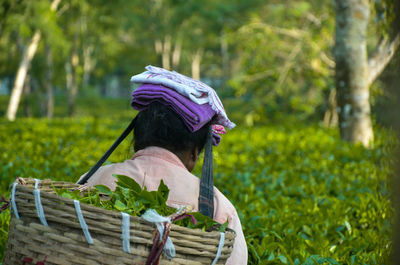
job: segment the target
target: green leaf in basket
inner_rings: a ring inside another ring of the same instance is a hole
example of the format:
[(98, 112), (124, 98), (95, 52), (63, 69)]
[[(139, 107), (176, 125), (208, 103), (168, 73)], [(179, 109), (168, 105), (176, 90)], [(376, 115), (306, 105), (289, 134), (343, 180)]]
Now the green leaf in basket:
[(137, 215), (139, 215), (139, 213), (143, 212), (147, 209), (146, 208), (141, 202), (137, 201), (133, 201), (128, 204), (128, 208), (133, 212), (138, 213)]
[(169, 192), (169, 187), (164, 184), (163, 180), (161, 180), (158, 188), (158, 193), (161, 197), (165, 199), (165, 202), (168, 198)]
[(228, 225), (228, 220), (227, 222), (219, 226), (219, 225), (218, 222), (217, 222), (209, 217), (204, 215), (199, 212), (193, 212), (188, 214), (193, 215), (196, 220), (196, 224), (193, 224), (187, 221), (183, 223), (180, 224), (190, 228), (198, 228), (207, 231), (216, 226), (218, 226), (218, 230), (223, 233)]
[(226, 228), (227, 228), (229, 223), (227, 219), (227, 221), (219, 227), (218, 232), (225, 232)]
[(130, 189), (122, 187), (121, 186), (119, 190), (121, 193), (122, 197), (126, 199), (126, 201), (128, 201), (130, 197), (134, 197), (134, 193), (132, 193), (132, 191)]
[(118, 200), (117, 199), (114, 205), (115, 208), (119, 211), (124, 211), (128, 208), (127, 207), (122, 201)]
[[(169, 193), (169, 189), (161, 179), (158, 189), (150, 192), (144, 186), (143, 188), (133, 179), (129, 177), (121, 175), (112, 175), (117, 178), (117, 186), (113, 192), (109, 187), (102, 185), (96, 185), (95, 189), (82, 193), (78, 190), (58, 190), (54, 187), (57, 193), (66, 198), (77, 199), (82, 202), (99, 207), (104, 209), (122, 211), (134, 216), (140, 216), (148, 209), (153, 209), (163, 216), (168, 216), (176, 212), (176, 209), (170, 207), (166, 204)], [(226, 229), (228, 222), (221, 225), (215, 221), (208, 217), (203, 215), (198, 212), (191, 213), (197, 221), (197, 224), (192, 224), (188, 218), (177, 221), (176, 223), (181, 225), (193, 228), (198, 228), (206, 231), (211, 229), (214, 230), (219, 229), (222, 233)], [(106, 200), (103, 195), (108, 195)]]
[(69, 192), (65, 192), (61, 193), (60, 197), (61, 196), (68, 199), (73, 199), (73, 195)]
[(149, 204), (150, 207), (157, 204), (157, 199), (156, 201), (157, 195), (158, 194), (154, 191), (149, 192), (144, 190), (140, 192), (139, 197), (143, 203), (148, 204)]
[(112, 193), (111, 189), (104, 185), (96, 185), (95, 187), (98, 192), (99, 190), (99, 192), (109, 196), (113, 195), (112, 194)]
[(114, 177), (117, 178), (117, 185), (127, 188), (134, 191), (138, 193), (140, 193), (142, 189), (141, 188), (139, 184), (136, 181), (129, 177), (128, 176), (120, 175), (113, 174)]

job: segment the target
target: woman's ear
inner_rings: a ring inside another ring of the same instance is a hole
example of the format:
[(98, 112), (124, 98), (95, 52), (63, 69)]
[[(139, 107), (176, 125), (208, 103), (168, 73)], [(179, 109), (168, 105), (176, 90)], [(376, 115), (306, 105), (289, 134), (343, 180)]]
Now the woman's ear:
[(195, 165), (198, 159), (199, 154), (199, 150), (197, 146), (193, 148), (192, 151), (191, 157), (194, 164)]
[(196, 147), (195, 146), (192, 150), (186, 153), (187, 154), (186, 158), (187, 157), (185, 165), (186, 167), (189, 171), (190, 173), (194, 168), (195, 166), (199, 156), (199, 149)]

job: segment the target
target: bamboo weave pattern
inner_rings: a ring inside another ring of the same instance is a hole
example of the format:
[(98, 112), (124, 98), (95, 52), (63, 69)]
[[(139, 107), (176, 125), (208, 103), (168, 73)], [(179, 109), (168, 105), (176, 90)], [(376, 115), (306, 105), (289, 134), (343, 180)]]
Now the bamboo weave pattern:
[[(24, 179), (27, 185), (15, 185), (15, 201), (20, 218), (16, 218), (13, 212), (10, 222), (9, 237), (7, 243), (3, 265), (22, 264), (25, 258), (32, 258), (35, 262), (45, 260), (45, 265), (90, 264), (144, 264), (152, 245), (155, 226), (139, 217), (129, 216), (129, 231), (129, 248), (130, 254), (123, 251), (122, 230), (122, 214), (82, 203), (80, 208), (94, 242), (93, 246), (88, 244), (75, 211), (74, 201), (55, 195), (52, 187), (61, 188), (76, 188), (80, 185), (66, 182), (56, 182), (49, 180), (44, 180), (39, 183), (41, 201), (48, 226), (42, 225), (37, 215), (34, 194), (34, 179)], [(163, 256), (159, 264), (211, 264), (216, 256), (221, 235), (218, 231), (206, 232), (196, 229), (190, 229), (172, 224), (170, 235), (176, 250), (176, 257), (170, 260)], [(234, 231), (230, 230), (225, 232), (225, 241), (217, 264), (224, 264), (232, 251), (235, 235)]]

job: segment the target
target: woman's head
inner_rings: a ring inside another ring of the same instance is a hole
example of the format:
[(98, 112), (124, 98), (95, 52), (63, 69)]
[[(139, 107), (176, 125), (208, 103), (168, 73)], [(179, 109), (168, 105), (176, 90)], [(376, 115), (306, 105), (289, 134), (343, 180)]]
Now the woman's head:
[[(182, 161), (189, 170), (192, 170), (192, 162), (193, 162), (193, 168), (197, 160), (198, 153), (203, 149), (206, 142), (208, 133), (210, 129), (210, 124), (207, 124), (195, 132), (190, 132), (180, 116), (177, 114), (170, 108), (160, 103), (154, 102), (148, 106), (145, 110), (138, 112), (137, 119), (134, 131), (134, 148), (135, 152), (150, 146), (156, 146), (164, 148), (176, 154)], [(194, 161), (184, 161), (189, 159)]]

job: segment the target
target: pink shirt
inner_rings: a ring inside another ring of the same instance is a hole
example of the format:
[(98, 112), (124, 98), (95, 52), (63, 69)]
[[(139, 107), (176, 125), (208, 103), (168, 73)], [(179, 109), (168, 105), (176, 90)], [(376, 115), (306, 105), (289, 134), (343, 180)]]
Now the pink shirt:
[[(148, 190), (157, 190), (161, 179), (169, 187), (170, 191), (167, 203), (170, 206), (175, 208), (187, 205), (191, 205), (195, 211), (198, 211), (198, 205), (199, 187), (200, 179), (189, 172), (179, 158), (171, 152), (165, 149), (158, 147), (149, 147), (145, 149), (138, 151), (130, 160), (101, 167), (88, 181), (88, 185), (92, 186), (99, 184), (105, 185), (114, 190), (116, 186), (115, 179), (111, 174), (125, 175), (131, 177), (141, 185), (146, 186)], [(239, 218), (233, 205), (218, 189), (214, 187), (214, 220), (220, 223), (224, 223), (229, 219), (229, 228), (235, 230), (236, 236), (233, 250), (231, 255), (226, 264), (232, 265), (247, 264), (247, 247)]]

